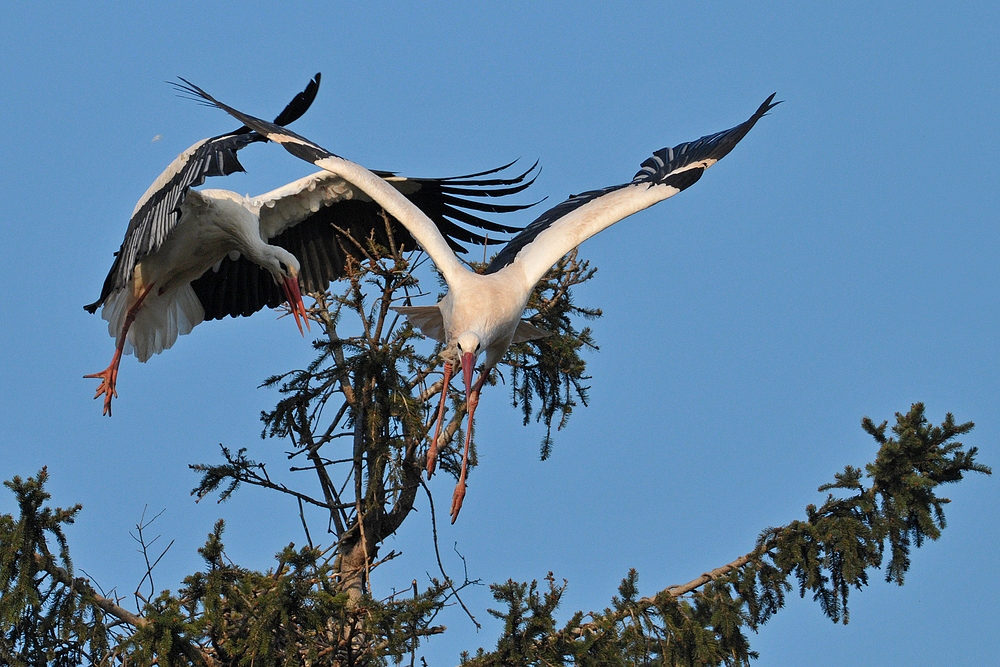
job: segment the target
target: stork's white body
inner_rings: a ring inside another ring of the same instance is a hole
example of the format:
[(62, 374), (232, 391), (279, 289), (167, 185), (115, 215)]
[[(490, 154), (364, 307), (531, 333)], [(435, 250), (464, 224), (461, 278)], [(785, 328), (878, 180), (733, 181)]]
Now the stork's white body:
[(180, 221), (157, 253), (144, 257), (138, 264), (146, 282), (155, 282), (160, 290), (169, 290), (181, 284), (191, 282), (231, 253), (238, 252), (259, 264), (263, 263), (265, 245), (259, 233), (259, 210), (248, 198), (227, 190), (206, 189), (190, 192), (183, 205)]
[(131, 284), (109, 296), (102, 309), (102, 316), (109, 324), (109, 333), (119, 344), (126, 315), (140, 297), (151, 287), (127, 332), (124, 353), (134, 352), (138, 360), (143, 362), (173, 345), (179, 335), (185, 335), (204, 320), (205, 312), (191, 286), (192, 282), (217, 265), (228, 256), (234, 260), (241, 255), (273, 273), (276, 280), (281, 280), (280, 263), (299, 271), (298, 261), (283, 248), (266, 244), (260, 236), (259, 202), (231, 191), (218, 189), (190, 191), (182, 205), (180, 220), (155, 253), (144, 256), (135, 266)]
[(443, 336), (434, 336), (446, 344), (443, 355), (455, 361), (458, 357), (457, 342), (460, 335), (465, 332), (475, 332), (480, 339), (480, 351), (485, 354), (484, 365), (490, 369), (501, 360), (515, 336), (531, 291), (523, 289), (524, 280), (512, 280), (519, 267), (509, 267), (512, 271), (481, 276), (466, 269), (449, 281), (449, 291), (436, 306), (441, 312), (444, 331)]

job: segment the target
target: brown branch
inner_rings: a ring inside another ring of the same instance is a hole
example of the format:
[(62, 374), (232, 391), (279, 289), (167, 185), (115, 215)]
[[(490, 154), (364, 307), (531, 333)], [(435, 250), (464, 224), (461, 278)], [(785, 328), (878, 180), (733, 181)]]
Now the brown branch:
[[(358, 316), (364, 331), (363, 336), (368, 341), (372, 340), (371, 324), (366, 316), (365, 307), (365, 295), (361, 284), (363, 272), (359, 270), (349, 270), (348, 275), (349, 287), (347, 300), (347, 304)], [(348, 261), (348, 266), (360, 264), (356, 260), (352, 262), (349, 256)]]
[(323, 327), (332, 350), (337, 366), (342, 371), (337, 375), (341, 392), (349, 405), (354, 406), (356, 398), (349, 375), (346, 371), (346, 361), (342, 343), (336, 329), (334, 318), (330, 313), (325, 292), (312, 295), (316, 301), (318, 308), (319, 321)]
[(346, 503), (330, 504), (315, 499), (305, 494), (301, 493), (289, 488), (283, 484), (273, 482), (269, 479), (253, 473), (253, 477), (240, 475), (238, 478), (240, 482), (285, 493), (312, 505), (333, 511), (337, 511), (353, 507), (353, 504)]
[(417, 465), (415, 460), (416, 444), (423, 439), (411, 439), (411, 445), (407, 447), (407, 452), (402, 463), (403, 467), (403, 474), (402, 487), (396, 502), (390, 511), (384, 515), (384, 519), (379, 540), (383, 540), (397, 530), (412, 509), (423, 470), (422, 466)]
[[(417, 629), (413, 631), (414, 637), (427, 637), (444, 633), (447, 629), (447, 626), (440, 625), (442, 626), (433, 626), (423, 629)], [(389, 647), (389, 641), (383, 641), (372, 647), (371, 652), (377, 655)]]
[[(447, 586), (452, 589), (452, 593), (462, 608), (476, 627), (478, 631), (482, 627), (460, 597), (458, 592), (451, 578), (444, 569), (439, 550), (439, 546), (435, 512), (432, 494), (429, 489), (424, 480), (420, 478), (419, 483), (426, 493), (430, 507), (430, 513), (432, 528), (432, 541), (439, 569)], [(468, 582), (468, 577), (466, 573), (466, 582)]]
[[(357, 524), (359, 528), (361, 539), (361, 546), (364, 559), (364, 569), (365, 577), (362, 586), (362, 592), (364, 592), (370, 584), (371, 557), (369, 551), (369, 545), (366, 537), (365, 528), (365, 522), (366, 518), (362, 510), (362, 505), (359, 499), (356, 505)], [(380, 543), (376, 540), (373, 544), (376, 546)]]
[[(763, 554), (758, 548), (753, 551), (744, 555), (729, 563), (714, 569), (683, 585), (670, 586), (662, 591), (674, 597), (678, 597), (695, 590), (714, 580), (733, 572), (754, 559), (759, 557)], [(652, 605), (656, 596), (640, 598), (639, 604), (646, 606)]]
[[(684, 584), (669, 586), (652, 596), (643, 597), (636, 601), (635, 607), (631, 606), (605, 619), (613, 622), (617, 622), (633, 614), (636, 608), (643, 613), (648, 609), (655, 606), (657, 598), (663, 595), (678, 597), (690, 593), (715, 580), (737, 570), (753, 560), (760, 558), (769, 551), (767, 539), (752, 551), (738, 558), (731, 562), (714, 569)], [(596, 630), (598, 626), (598, 622), (589, 622), (581, 625), (569, 631), (574, 637), (580, 637), (587, 633)]]
[(338, 537), (342, 536), (347, 528), (345, 526), (346, 516), (343, 511), (353, 506), (352, 505), (343, 503), (341, 500), (321, 458), (318, 453), (310, 450), (309, 457), (313, 462), (326, 500), (329, 505), (329, 510), (336, 529)]
[[(150, 621), (123, 608), (113, 601), (98, 594), (85, 578), (73, 578), (68, 571), (52, 562), (50, 557), (35, 553), (34, 558), (38, 566), (60, 583), (68, 587), (84, 600), (93, 604), (106, 613), (134, 627), (145, 628), (151, 625)], [(192, 662), (199, 662), (209, 667), (215, 667), (219, 663), (199, 645), (182, 637), (181, 649)]]
[[(330, 478), (321, 457), (318, 452), (320, 446), (314, 441), (309, 419), (306, 415), (306, 408), (304, 402), (297, 405), (300, 442), (304, 442), (308, 457), (313, 463), (327, 504), (339, 538), (345, 531), (344, 523), (341, 519), (343, 508), (337, 509), (342, 503)], [(336, 416), (338, 421), (343, 410)], [(303, 499), (299, 498), (300, 504)]]
[(47, 558), (41, 554), (35, 553), (34, 558), (37, 565), (57, 581), (69, 587), (78, 595), (91, 602), (105, 612), (135, 627), (147, 627), (150, 622), (146, 619), (131, 612), (121, 607), (113, 601), (98, 594), (85, 578), (73, 578), (67, 570), (51, 562), (51, 558)]
[(341, 420), (349, 407), (349, 404), (346, 400), (341, 406), (333, 419), (330, 423), (327, 429), (314, 446), (317, 449), (331, 441), (337, 436), (333, 434), (334, 429), (338, 426)]
[[(443, 378), (428, 387), (416, 397), (421, 404), (425, 403), (441, 392), (443, 385)], [(436, 419), (435, 415), (432, 419)]]
[[(377, 324), (375, 332), (375, 341), (381, 341), (385, 322), (389, 314), (392, 301), (392, 295), (396, 288), (396, 280), (395, 271), (383, 271), (379, 272), (384, 280), (381, 297), (378, 301), (378, 311)], [(391, 246), (390, 251), (393, 257), (394, 266), (406, 262), (395, 250), (395, 245), (387, 215), (383, 210), (382, 215), (385, 223)], [(377, 266), (382, 269), (381, 261)], [(373, 247), (373, 251), (378, 250)]]
[(449, 424), (443, 429), (438, 441), (438, 447), (442, 448), (448, 444), (453, 438), (455, 434), (459, 429), (464, 418), (467, 413), (464, 403), (463, 406), (456, 409)]
[[(675, 598), (695, 590), (714, 580), (737, 570), (753, 560), (758, 560), (771, 551), (774, 540), (780, 533), (780, 529), (770, 528), (765, 536), (760, 537), (756, 549), (740, 557), (729, 563), (702, 574), (700, 577), (681, 585), (669, 586), (659, 594), (666, 593)], [(637, 602), (646, 607), (653, 605), (656, 596), (642, 598)]]
[[(426, 367), (419, 370), (406, 386), (407, 390), (411, 391), (420, 384), (432, 373), (437, 371), (439, 364), (439, 359), (432, 359), (431, 363)], [(433, 396), (433, 393), (429, 395)]]

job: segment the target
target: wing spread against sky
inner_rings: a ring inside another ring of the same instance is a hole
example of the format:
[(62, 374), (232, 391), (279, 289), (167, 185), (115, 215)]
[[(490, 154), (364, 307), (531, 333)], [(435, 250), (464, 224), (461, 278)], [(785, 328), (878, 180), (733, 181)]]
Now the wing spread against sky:
[[(441, 536), (446, 568), (462, 572), (453, 544), (482, 581), (569, 579), (563, 612), (606, 606), (630, 567), (638, 568), (643, 594), (689, 579), (747, 552), (761, 529), (800, 517), (835, 471), (870, 460), (871, 440), (858, 425), (863, 414), (879, 422), (921, 400), (936, 424), (948, 410), (978, 426), (964, 441), (979, 446), (984, 464), (1000, 463), (1000, 270), (1000, 177), (998, 8), (995, 2), (914, 3), (708, 4), (422, 4), (394, 6), (309, 2), (274, 10), (266, 3), (157, 5), (8, 3), (0, 27), (0, 115), (7, 123), (0, 172), (3, 199), (0, 382), (0, 477), (29, 476), (47, 464), (55, 505), (85, 505), (69, 534), (75, 563), (105, 586), (131, 591), (145, 569), (128, 535), (147, 504), (164, 543), (177, 540), (157, 569), (156, 587), (178, 589), (180, 578), (203, 565), (196, 551), (220, 516), (227, 520), (227, 548), (234, 561), (264, 569), (288, 542), (305, 543), (295, 508), (245, 489), (224, 505), (192, 502), (190, 463), (216, 462), (218, 444), (259, 447), (260, 458), (283, 459), (281, 443), (260, 440), (258, 415), (279, 397), (257, 386), (269, 375), (303, 367), (314, 357), (310, 340), (267, 316), (202, 325), (170, 351), (122, 377), (122, 389), (137, 399), (102, 419), (81, 376), (107, 357), (108, 333), (79, 306), (94, 299), (137, 200), (166, 165), (196, 139), (233, 130), (231, 119), (178, 98), (164, 82), (183, 75), (237, 106), (272, 117), (313, 73), (323, 71), (323, 94), (293, 127), (352, 160), (409, 174), (458, 174), (519, 158), (544, 167), (526, 199), (555, 201), (629, 177), (643, 155), (731, 125), (775, 89), (785, 102), (694, 188), (592, 238), (581, 251), (600, 271), (576, 297), (605, 315), (590, 323), (601, 351), (589, 355), (590, 400), (557, 435), (550, 460), (538, 462), (539, 430), (496, 402), (477, 417), (476, 439), (496, 453), (476, 469), (474, 493), (493, 502), (469, 505)], [(852, 597), (851, 625), (835, 626), (792, 592), (787, 608), (750, 640), (767, 665), (989, 664), (1000, 649), (993, 627), (1000, 583), (989, 576), (1000, 548), (1000, 484), (974, 477), (954, 489), (943, 539), (913, 553), (913, 567), (902, 588), (879, 581)], [(498, 632), (484, 586), (465, 597), (486, 627), (477, 634), (459, 612), (436, 619), (450, 631), (426, 646), (429, 664), (456, 665), (459, 650), (491, 645)], [(426, 504), (390, 545), (403, 556), (379, 567), (384, 594), (404, 589), (434, 561)], [(240, 152), (246, 171), (221, 179), (239, 193), (262, 193), (316, 171), (273, 145)], [(535, 210), (501, 217), (521, 227), (539, 215)], [(431, 303), (439, 288), (429, 269), (421, 282)], [(0, 512), (16, 511), (4, 489)]]

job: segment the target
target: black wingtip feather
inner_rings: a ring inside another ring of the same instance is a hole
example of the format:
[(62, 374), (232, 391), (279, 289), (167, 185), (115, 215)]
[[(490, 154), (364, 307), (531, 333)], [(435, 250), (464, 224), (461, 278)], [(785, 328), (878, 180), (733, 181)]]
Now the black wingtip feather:
[(770, 95), (760, 106), (752, 118), (754, 122), (765, 115), (776, 106), (784, 102), (784, 100), (780, 100), (772, 103), (772, 101), (776, 95), (776, 92)]
[[(517, 160), (504, 166), (475, 174), (437, 179), (449, 187), (469, 185), (482, 187), (487, 186), (511, 186), (522, 184), (521, 189), (508, 191), (512, 193), (520, 191), (534, 183), (541, 171), (538, 160), (527, 170), (514, 177), (495, 179), (480, 179), (479, 176), (492, 174), (514, 165)], [(531, 177), (527, 182), (523, 181), (531, 173)], [(491, 196), (492, 190), (484, 195), (478, 196)]]
[[(496, 180), (490, 181), (463, 181), (463, 188), (450, 183), (441, 183), (441, 191), (452, 194), (464, 196), (481, 197), (504, 197), (510, 195), (520, 193), (536, 182), (534, 177), (531, 180), (508, 187), (496, 187), (505, 183), (500, 183)], [(488, 187), (491, 189), (470, 189), (465, 186), (476, 186), (479, 188), (484, 188)]]
[[(520, 159), (520, 157), (510, 162), (501, 166), (484, 171), (451, 177), (446, 177), (439, 180), (445, 181), (454, 181), (464, 179), (470, 179), (497, 173), (505, 170), (517, 163)], [(525, 172), (525, 174), (529, 173), (534, 167), (533, 165), (532, 168)], [(523, 178), (524, 174), (523, 175), (518, 178)]]
[(514, 212), (527, 209), (535, 205), (540, 202), (536, 202), (529, 204), (499, 204), (472, 200), (451, 196), (447, 190), (442, 187), (442, 193), (441, 200), (444, 204), (448, 204), (471, 210), (489, 213), (505, 213)]
[(295, 121), (299, 118), (308, 110), (315, 99), (320, 85), (321, 73), (318, 72), (303, 91), (296, 95), (286, 107), (273, 121), (275, 125), (284, 126), (289, 124)]
[(206, 93), (202, 90), (182, 77), (177, 77), (183, 84), (183, 85), (174, 81), (166, 81), (167, 84), (174, 88), (178, 97), (190, 100), (205, 106), (215, 106), (214, 100)]
[[(504, 225), (480, 217), (451, 205), (446, 205), (442, 206), (440, 213), (442, 217), (450, 218), (454, 220), (479, 229), (502, 233), (516, 233), (521, 231), (521, 228)], [(441, 219), (435, 221), (439, 227), (443, 229)]]
[(773, 102), (776, 93), (772, 93), (746, 121), (732, 128), (713, 134), (704, 136), (694, 141), (687, 142), (655, 151), (652, 156), (643, 161), (632, 182), (662, 183), (676, 171), (687, 167), (697, 161), (705, 160), (718, 161), (727, 155), (749, 132), (764, 115), (780, 103)]

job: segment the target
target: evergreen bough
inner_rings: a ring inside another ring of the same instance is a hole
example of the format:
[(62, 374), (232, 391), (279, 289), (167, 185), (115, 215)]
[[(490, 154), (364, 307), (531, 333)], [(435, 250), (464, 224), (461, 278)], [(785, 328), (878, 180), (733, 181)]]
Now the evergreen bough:
[[(460, 390), (441, 387), (439, 346), (421, 353), (422, 337), (389, 309), (418, 295), (419, 283), (413, 272), (425, 259), (366, 239), (356, 242), (368, 259), (352, 267), (341, 292), (317, 294), (311, 318), (323, 328), (315, 359), (308, 367), (267, 379), (282, 395), (274, 409), (262, 414), (263, 436), (289, 443), (288, 458), (312, 480), (293, 488), (270, 477), (266, 465), (223, 445), (221, 463), (191, 465), (201, 478), (192, 494), (227, 499), (244, 483), (297, 498), (308, 545), (278, 550), (275, 567), (263, 573), (241, 567), (226, 558), (220, 521), (201, 550), (203, 569), (185, 578), (178, 591), (136, 598), (136, 612), (123, 608), (123, 599), (100, 595), (86, 577), (76, 577), (63, 530), (82, 508), (50, 508), (46, 468), (27, 480), (16, 477), (5, 483), (17, 499), (20, 516), (0, 515), (0, 665), (193, 665), (222, 666), (414, 664), (420, 643), (446, 629), (433, 623), (438, 612), (473, 581), (455, 581), (446, 574), (383, 600), (371, 597), (371, 571), (396, 554), (379, 557), (379, 548), (409, 515), (421, 490), (434, 501), (422, 478), (428, 433), (433, 431), (437, 397), (445, 390), (450, 408), (439, 466), (457, 478), (465, 407)], [(808, 505), (803, 519), (762, 531), (753, 550), (687, 583), (641, 597), (636, 571), (629, 571), (607, 609), (556, 620), (565, 586), (549, 574), (543, 585), (510, 581), (492, 587), (504, 628), (495, 648), (461, 656), (467, 666), (570, 665), (746, 665), (755, 657), (745, 631), (758, 629), (783, 607), (786, 593), (811, 594), (831, 621), (848, 623), (848, 593), (868, 586), (870, 572), (885, 565), (885, 580), (903, 584), (912, 549), (939, 538), (946, 524), (939, 484), (959, 481), (969, 472), (991, 473), (957, 438), (969, 433), (973, 423), (957, 424), (950, 413), (939, 427), (928, 424), (923, 404), (915, 403), (891, 428), (864, 417), (862, 425), (879, 449), (864, 469), (848, 466), (819, 490), (828, 494), (822, 506)], [(596, 347), (588, 328), (576, 329), (577, 319), (599, 317), (601, 311), (575, 305), (572, 288), (590, 279), (595, 272), (573, 252), (554, 267), (533, 293), (526, 316), (555, 335), (513, 346), (490, 380), (504, 377), (526, 424), (534, 418), (546, 426), (540, 454), (546, 459), (552, 447), (552, 426), (563, 427), (578, 403), (586, 404), (586, 366), (580, 351)], [(327, 538), (314, 540), (302, 510), (305, 505), (321, 508), (329, 516)], [(353, 334), (340, 334), (344, 315), (352, 316)]]

